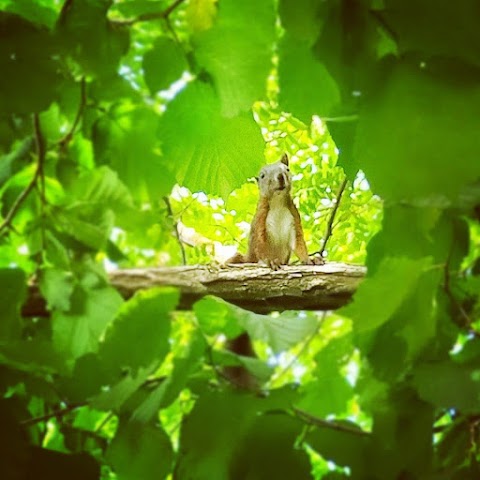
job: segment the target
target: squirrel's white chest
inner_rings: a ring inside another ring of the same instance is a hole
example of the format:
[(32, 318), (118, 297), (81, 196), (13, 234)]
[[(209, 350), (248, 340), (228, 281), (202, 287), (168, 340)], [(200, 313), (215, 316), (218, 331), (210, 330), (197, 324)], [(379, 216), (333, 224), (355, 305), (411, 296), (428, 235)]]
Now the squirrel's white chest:
[(271, 208), (267, 215), (266, 224), (266, 228), (270, 245), (276, 249), (279, 257), (289, 257), (291, 252), (295, 247), (295, 229), (294, 218), (291, 212), (287, 207), (282, 205)]

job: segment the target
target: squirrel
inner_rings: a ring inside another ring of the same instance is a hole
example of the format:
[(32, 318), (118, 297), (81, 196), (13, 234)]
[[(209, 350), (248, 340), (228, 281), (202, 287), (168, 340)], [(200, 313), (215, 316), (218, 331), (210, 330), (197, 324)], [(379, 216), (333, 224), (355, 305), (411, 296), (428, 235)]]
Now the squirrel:
[(265, 166), (261, 169), (258, 179), (259, 191), (260, 195), (256, 211), (251, 226), (248, 251), (246, 256), (238, 253), (225, 262), (229, 264), (248, 263), (264, 263), (274, 270), (278, 270), (280, 266), (288, 264), (292, 250), (304, 265), (324, 264), (322, 257), (310, 257), (307, 250), (299, 213), (292, 199), (291, 192), (292, 176), (289, 169), (289, 161), (286, 153), (278, 162)]
[[(226, 264), (251, 263), (264, 263), (274, 270), (278, 270), (283, 265), (288, 264), (293, 251), (304, 265), (324, 264), (322, 257), (310, 257), (307, 250), (299, 213), (292, 199), (291, 192), (292, 176), (290, 172), (288, 156), (284, 154), (278, 162), (263, 167), (257, 179), (260, 195), (256, 211), (251, 226), (248, 250), (247, 254), (243, 255), (239, 253), (227, 260)], [(254, 390), (258, 388), (258, 382), (243, 366), (225, 367), (224, 374), (234, 386)], [(250, 357), (256, 356), (248, 333), (244, 333), (234, 339), (229, 341), (227, 345), (229, 350), (239, 355)]]

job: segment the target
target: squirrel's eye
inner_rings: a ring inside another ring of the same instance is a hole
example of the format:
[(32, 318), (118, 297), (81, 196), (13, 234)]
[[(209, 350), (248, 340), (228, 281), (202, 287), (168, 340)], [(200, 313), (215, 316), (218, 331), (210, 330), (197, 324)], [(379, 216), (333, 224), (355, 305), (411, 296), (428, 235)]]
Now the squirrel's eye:
[(265, 175), (263, 172), (260, 176), (261, 179), (262, 177), (262, 180), (265, 176)]

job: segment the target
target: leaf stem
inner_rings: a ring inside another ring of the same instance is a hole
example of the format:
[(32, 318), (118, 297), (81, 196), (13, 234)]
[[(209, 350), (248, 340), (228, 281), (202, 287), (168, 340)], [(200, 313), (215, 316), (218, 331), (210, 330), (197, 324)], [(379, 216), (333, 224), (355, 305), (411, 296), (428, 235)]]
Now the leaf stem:
[(161, 12), (144, 13), (134, 18), (127, 20), (112, 20), (112, 23), (116, 25), (126, 26), (130, 26), (141, 22), (154, 20), (161, 19), (168, 19), (169, 15), (181, 4), (186, 0), (175, 0), (174, 2)]
[(79, 105), (76, 116), (73, 123), (71, 128), (65, 135), (62, 139), (60, 139), (58, 143), (62, 148), (66, 147), (73, 137), (77, 129), (84, 112), (86, 105), (87, 100), (86, 89), (86, 82), (85, 77), (82, 77), (80, 84), (80, 100)]
[(0, 234), (6, 229), (11, 227), (11, 224), (15, 216), (22, 205), (36, 185), (38, 180), (41, 179), (42, 183), (41, 188), (41, 200), (43, 205), (45, 202), (45, 184), (43, 174), (43, 170), (46, 152), (45, 145), (45, 141), (41, 132), (38, 113), (33, 115), (33, 123), (37, 153), (37, 167), (31, 180), (16, 200), (0, 226)]
[(340, 423), (329, 420), (325, 420), (314, 416), (300, 409), (293, 407), (293, 411), (297, 417), (311, 425), (319, 427), (327, 428), (361, 436), (370, 436), (370, 433), (363, 430), (354, 428)]

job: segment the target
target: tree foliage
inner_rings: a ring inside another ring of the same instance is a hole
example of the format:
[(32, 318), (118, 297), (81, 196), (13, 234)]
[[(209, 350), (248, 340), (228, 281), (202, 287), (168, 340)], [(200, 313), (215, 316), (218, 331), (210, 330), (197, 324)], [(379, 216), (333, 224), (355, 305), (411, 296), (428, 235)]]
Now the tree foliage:
[[(480, 183), (478, 116), (480, 109), (480, 8), (477, 1), (335, 0), (0, 0), (0, 325), (0, 477), (5, 479), (54, 478), (109, 479), (265, 479), (269, 478), (460, 479), (480, 478)], [(288, 312), (268, 317), (244, 311), (214, 298), (202, 299), (191, 312), (176, 311), (179, 295), (174, 289), (151, 289), (126, 300), (108, 283), (107, 269), (206, 262), (227, 257), (235, 247), (244, 252), (257, 195), (253, 178), (264, 163), (289, 153), (309, 251), (321, 251), (327, 260), (367, 264), (368, 274), (351, 304), (334, 313)], [(262, 381), (262, 392), (241, 391), (222, 374), (224, 366), (243, 366)], [(21, 315), (31, 283), (37, 283), (49, 309), (47, 318)], [(245, 331), (253, 338), (259, 358), (240, 357), (224, 349), (225, 341)]]

